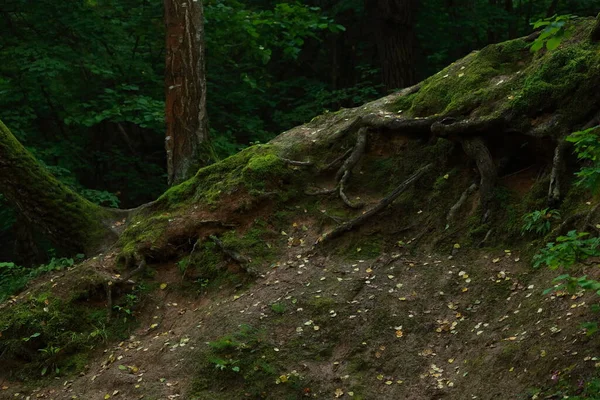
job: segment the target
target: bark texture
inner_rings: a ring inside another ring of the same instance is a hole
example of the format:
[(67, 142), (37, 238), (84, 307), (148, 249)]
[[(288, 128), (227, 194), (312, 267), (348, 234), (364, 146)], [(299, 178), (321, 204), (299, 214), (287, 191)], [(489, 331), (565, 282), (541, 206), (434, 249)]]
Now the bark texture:
[(591, 33), (591, 35), (590, 37), (592, 41), (599, 41), (600, 39), (600, 13), (599, 13), (596, 18), (596, 21)]
[(203, 9), (201, 0), (165, 0), (166, 46), (166, 64), (165, 79), (166, 101), (166, 143), (168, 179), (170, 185), (179, 183), (193, 176), (199, 167), (207, 165), (211, 159), (208, 130), (208, 122), (206, 108), (206, 83), (204, 41)]
[(112, 239), (116, 238), (110, 227), (111, 216), (110, 212), (86, 200), (61, 183), (42, 166), (35, 159), (17, 140), (6, 126), (0, 120), (0, 191), (14, 207), (16, 211), (32, 225), (40, 229), (56, 245), (61, 249), (70, 252), (82, 252), (91, 255), (98, 251)]
[(408, 87), (416, 83), (415, 56), (416, 36), (415, 32), (416, 14), (418, 6), (418, 0), (365, 0), (365, 6), (371, 17), (375, 32), (375, 38), (382, 67), (384, 84), (388, 90)]

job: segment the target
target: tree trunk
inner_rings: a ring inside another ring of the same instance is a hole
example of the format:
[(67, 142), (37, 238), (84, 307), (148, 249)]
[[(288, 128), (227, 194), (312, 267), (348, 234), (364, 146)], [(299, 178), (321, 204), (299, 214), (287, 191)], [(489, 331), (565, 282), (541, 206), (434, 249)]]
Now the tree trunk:
[(596, 18), (596, 21), (591, 33), (590, 37), (592, 41), (599, 41), (600, 39), (600, 13), (599, 13)]
[(0, 120), (0, 191), (14, 207), (16, 211), (30, 223), (38, 228), (60, 249), (70, 253), (81, 252), (92, 255), (116, 237), (110, 228), (111, 213), (83, 198), (61, 183), (42, 166), (35, 159), (18, 141)]
[(418, 0), (365, 0), (365, 7), (373, 22), (378, 51), (383, 73), (383, 82), (388, 90), (403, 88), (413, 85), (417, 80), (415, 69), (415, 58), (416, 36), (415, 32), (416, 14), (418, 6)]
[(208, 124), (206, 108), (206, 89), (203, 12), (202, 2), (198, 0), (165, 0), (166, 48), (165, 88), (166, 92), (166, 144), (168, 175), (168, 181), (170, 185), (184, 181), (194, 175), (199, 167), (206, 165), (210, 162), (212, 153), (209, 145)]

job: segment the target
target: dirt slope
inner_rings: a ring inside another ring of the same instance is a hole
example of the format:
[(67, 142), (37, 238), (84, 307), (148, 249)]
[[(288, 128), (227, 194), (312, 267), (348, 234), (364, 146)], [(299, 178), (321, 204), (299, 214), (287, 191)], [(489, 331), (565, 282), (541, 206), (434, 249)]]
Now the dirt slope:
[[(32, 390), (7, 381), (1, 398), (88, 399), (152, 399), (337, 398), (374, 399), (524, 399), (529, 389), (553, 385), (552, 374), (562, 373), (582, 380), (594, 370), (598, 339), (586, 337), (577, 325), (590, 317), (586, 299), (575, 296), (542, 296), (541, 291), (547, 286), (551, 275), (543, 272), (534, 273), (516, 251), (455, 251), (455, 255), (408, 254), (401, 249), (363, 260), (356, 251), (352, 258), (318, 254), (293, 246), (266, 274), (246, 289), (226, 287), (195, 297), (181, 287), (181, 274), (173, 264), (157, 268), (156, 282), (167, 283), (166, 289), (158, 289), (140, 315), (140, 325), (129, 339), (97, 352), (82, 375), (57, 379), (46, 388)], [(259, 330), (238, 337), (240, 344), (219, 354), (239, 361), (240, 372), (216, 368), (208, 342), (242, 330), (243, 323)], [(260, 376), (263, 381), (252, 381), (252, 370), (258, 366), (268, 372)], [(303, 239), (312, 239), (310, 229), (303, 233)], [(288, 382), (275, 384), (284, 375)]]

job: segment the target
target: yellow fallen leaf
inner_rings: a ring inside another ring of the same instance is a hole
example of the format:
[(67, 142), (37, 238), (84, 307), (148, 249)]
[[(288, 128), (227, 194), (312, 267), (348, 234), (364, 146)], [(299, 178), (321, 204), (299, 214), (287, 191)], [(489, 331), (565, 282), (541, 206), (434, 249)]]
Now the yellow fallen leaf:
[(335, 391), (335, 397), (338, 398), (344, 395), (344, 393), (342, 389), (338, 388)]
[(106, 394), (104, 397), (105, 400), (109, 399), (111, 397), (110, 394)]
[(165, 283), (161, 283), (160, 288), (162, 290), (164, 290), (167, 286), (167, 284)]

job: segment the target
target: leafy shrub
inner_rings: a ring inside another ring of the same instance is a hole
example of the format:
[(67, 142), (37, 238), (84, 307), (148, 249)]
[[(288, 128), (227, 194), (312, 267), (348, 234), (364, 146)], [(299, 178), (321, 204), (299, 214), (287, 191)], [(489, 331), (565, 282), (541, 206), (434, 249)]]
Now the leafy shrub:
[(600, 238), (597, 237), (585, 239), (589, 234), (585, 232), (579, 232), (572, 230), (565, 236), (561, 236), (557, 237), (556, 242), (547, 243), (546, 247), (541, 250), (538, 254), (534, 256), (534, 267), (539, 267), (545, 265), (554, 270), (560, 267), (568, 268), (577, 262), (582, 261), (592, 256), (596, 256), (600, 255)]
[(560, 219), (560, 212), (557, 210), (546, 208), (545, 209), (533, 211), (533, 212), (525, 214), (522, 219), (523, 219), (523, 224), (521, 230), (521, 232), (523, 235), (528, 232), (534, 232), (539, 235), (544, 235), (550, 232), (552, 220), (556, 220)]
[(567, 38), (571, 33), (571, 28), (568, 23), (572, 17), (571, 15), (556, 15), (552, 17), (539, 20), (531, 24), (534, 29), (545, 27), (538, 38), (533, 43), (531, 47), (531, 52), (537, 52), (545, 46), (547, 50), (554, 50), (559, 46), (563, 39)]
[(577, 184), (582, 186), (596, 193), (600, 187), (600, 143), (598, 135), (600, 132), (600, 127), (594, 127), (589, 129), (572, 133), (565, 139), (569, 142), (574, 143), (575, 148), (574, 151), (577, 155), (577, 158), (586, 162), (586, 165), (579, 170), (576, 175), (579, 179)]

